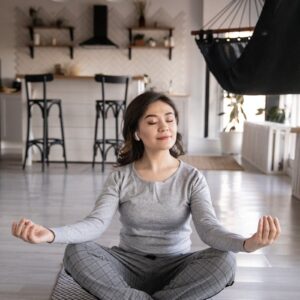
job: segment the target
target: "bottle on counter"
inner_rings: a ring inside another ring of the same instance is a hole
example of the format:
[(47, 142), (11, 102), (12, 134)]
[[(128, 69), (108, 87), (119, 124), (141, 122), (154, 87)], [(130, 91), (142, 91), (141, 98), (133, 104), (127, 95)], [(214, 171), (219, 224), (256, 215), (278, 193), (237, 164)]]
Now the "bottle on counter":
[(40, 34), (38, 33), (34, 33), (34, 45), (38, 46), (39, 44), (40, 46)]
[(55, 64), (54, 67), (54, 74), (57, 75), (64, 75), (64, 70), (63, 72), (62, 65), (60, 64)]

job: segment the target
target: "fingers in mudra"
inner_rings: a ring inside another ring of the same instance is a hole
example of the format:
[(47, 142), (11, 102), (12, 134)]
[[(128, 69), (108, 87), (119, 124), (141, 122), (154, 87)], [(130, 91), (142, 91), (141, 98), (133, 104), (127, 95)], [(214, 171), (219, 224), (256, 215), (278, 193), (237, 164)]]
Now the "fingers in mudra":
[(12, 231), (13, 235), (19, 238), (26, 240), (26, 239), (28, 232), (29, 228), (32, 224), (31, 220), (23, 218), (17, 223), (15, 221), (12, 226)]
[(279, 237), (280, 233), (280, 227), (278, 219), (270, 216), (263, 216), (259, 221), (257, 235), (257, 241), (259, 245), (259, 246), (263, 247), (271, 244)]
[(23, 218), (18, 222), (19, 223), (14, 222), (12, 227), (12, 231), (13, 235), (17, 237), (21, 237), (22, 235), (22, 234), (26, 228), (27, 225), (30, 220)]
[(29, 241), (29, 236), (28, 236), (30, 229), (33, 224), (30, 220), (27, 221), (23, 227), (20, 237), (25, 241)]
[(48, 237), (48, 230), (42, 226), (33, 223), (31, 220), (23, 218), (18, 223), (16, 222), (15, 221), (12, 225), (12, 234), (17, 237), (27, 242), (32, 243), (38, 243), (42, 242), (47, 241)]

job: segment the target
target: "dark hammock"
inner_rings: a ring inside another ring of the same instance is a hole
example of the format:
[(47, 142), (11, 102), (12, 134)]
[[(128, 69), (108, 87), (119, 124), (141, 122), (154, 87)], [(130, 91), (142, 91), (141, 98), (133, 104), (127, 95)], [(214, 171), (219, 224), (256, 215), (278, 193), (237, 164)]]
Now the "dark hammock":
[(241, 39), (240, 41), (231, 39), (229, 43), (225, 38), (214, 38), (212, 32), (208, 31), (200, 31), (199, 37), (196, 41), (206, 61), (208, 67), (222, 87), (229, 92), (239, 94), (257, 95), (278, 94), (296, 94), (300, 93), (300, 0), (266, 0), (262, 11), (252, 36), (250, 40)]

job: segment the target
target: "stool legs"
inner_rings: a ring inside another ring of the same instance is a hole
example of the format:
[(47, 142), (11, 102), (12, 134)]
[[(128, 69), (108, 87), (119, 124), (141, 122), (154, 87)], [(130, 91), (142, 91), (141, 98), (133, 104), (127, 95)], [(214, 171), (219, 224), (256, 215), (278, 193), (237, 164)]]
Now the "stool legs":
[(48, 158), (48, 146), (47, 148), (48, 140), (48, 111), (47, 106), (44, 106), (43, 111), (43, 138), (42, 153), (42, 171), (44, 171), (45, 161), (47, 162), (47, 165), (49, 165)]
[[(105, 168), (106, 154), (106, 139), (105, 130), (106, 132), (105, 120), (107, 116), (107, 112), (104, 111), (104, 106), (102, 106), (96, 103), (96, 111), (95, 132), (94, 138), (93, 155), (93, 160), (92, 167), (94, 168), (96, 156), (97, 154), (97, 150), (98, 148), (101, 155), (101, 169), (103, 173)], [(101, 139), (98, 139), (98, 128), (100, 115), (101, 113), (102, 119), (102, 135)]]
[(116, 142), (117, 144), (115, 148), (115, 154), (117, 157), (117, 150), (119, 147), (119, 121), (118, 123), (119, 119), (119, 110), (117, 107), (115, 115), (115, 126)]
[[(125, 110), (127, 100), (129, 79), (131, 79), (127, 76), (118, 76), (99, 74), (95, 74), (95, 81), (100, 84), (101, 96), (101, 100), (96, 100), (96, 120), (95, 137), (93, 151), (93, 168), (94, 166), (98, 147), (102, 157), (101, 165), (102, 167), (102, 171), (104, 171), (104, 165), (106, 161), (107, 155), (111, 148), (113, 148), (116, 156), (118, 155), (118, 150), (120, 145), (119, 134), (118, 129), (119, 131), (119, 114), (121, 110)], [(105, 88), (106, 84), (117, 84), (119, 88), (124, 88), (124, 97), (117, 99), (115, 98), (105, 97)], [(112, 138), (106, 136), (106, 126), (105, 122), (107, 118), (108, 112), (111, 110), (115, 119), (115, 136)], [(98, 121), (99, 115), (98, 110), (100, 110), (102, 115), (102, 136), (99, 140), (97, 135), (98, 129)]]
[[(119, 115), (122, 110), (123, 112), (123, 107), (116, 104), (114, 108), (111, 103), (105, 110), (105, 105), (101, 105), (96, 102), (96, 111), (95, 130), (93, 150), (93, 159), (92, 166), (94, 169), (95, 163), (98, 148), (101, 155), (101, 166), (102, 172), (104, 172), (106, 159), (107, 158), (107, 154), (111, 148), (113, 148), (117, 157), (120, 142), (119, 137)], [(115, 121), (115, 139), (106, 138), (106, 121), (108, 112), (111, 108)], [(102, 118), (102, 137), (98, 140), (98, 129), (100, 114)], [(109, 147), (106, 147), (108, 143)]]
[(62, 143), (63, 153), (65, 168), (69, 167), (67, 165), (66, 151), (65, 142), (64, 130), (63, 119), (61, 103), (59, 103), (59, 115), (61, 130), (61, 135)]
[(98, 123), (100, 112), (100, 107), (99, 109), (97, 102), (96, 105), (96, 112), (95, 129), (94, 139), (93, 152), (93, 161), (92, 166), (94, 169), (96, 155), (97, 153), (97, 145), (98, 129)]
[[(31, 146), (36, 146), (39, 150), (41, 154), (42, 172), (45, 168), (45, 164), (49, 165), (49, 156), (51, 145), (58, 144), (62, 146), (65, 168), (67, 168), (67, 162), (65, 142), (64, 130), (62, 110), (61, 102), (53, 103), (48, 106), (48, 104), (44, 105), (40, 105), (42, 104), (37, 102), (29, 105), (27, 115), (27, 131), (25, 151), (25, 155), (23, 165), (24, 170), (26, 166), (26, 162), (28, 158), (28, 151)], [(44, 137), (30, 140), (31, 117), (31, 110), (33, 105), (37, 105), (41, 109), (43, 122), (43, 136)], [(49, 124), (48, 122), (50, 110), (55, 103), (58, 107), (61, 131), (61, 139), (49, 138)]]
[(104, 164), (106, 160), (106, 126), (105, 126), (106, 124), (105, 120), (107, 119), (108, 111), (109, 110), (105, 110), (105, 105), (103, 105), (102, 116), (102, 136), (103, 142), (101, 152), (102, 157), (101, 168), (103, 173), (104, 171)]
[(28, 156), (28, 151), (30, 147), (29, 144), (30, 127), (30, 122), (31, 114), (29, 110), (27, 110), (27, 132), (26, 139), (25, 152), (23, 166), (23, 170), (25, 169), (26, 163)]
[(121, 105), (117, 107), (115, 111), (115, 125), (116, 127), (115, 132), (116, 140), (115, 153), (116, 157), (118, 155), (118, 151), (120, 147), (121, 140), (119, 138), (119, 117), (120, 113), (122, 113), (124, 111), (123, 106), (122, 107)]

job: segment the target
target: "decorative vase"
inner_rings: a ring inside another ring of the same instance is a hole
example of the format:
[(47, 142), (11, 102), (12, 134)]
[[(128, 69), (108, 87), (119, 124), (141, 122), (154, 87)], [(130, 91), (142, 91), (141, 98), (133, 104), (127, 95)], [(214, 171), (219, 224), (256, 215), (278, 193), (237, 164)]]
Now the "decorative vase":
[(139, 27), (145, 27), (146, 26), (146, 22), (145, 18), (143, 14), (141, 14), (139, 18)]
[(241, 153), (242, 145), (243, 134), (242, 132), (232, 131), (230, 132), (221, 132), (220, 134), (221, 150), (223, 154), (239, 154)]

